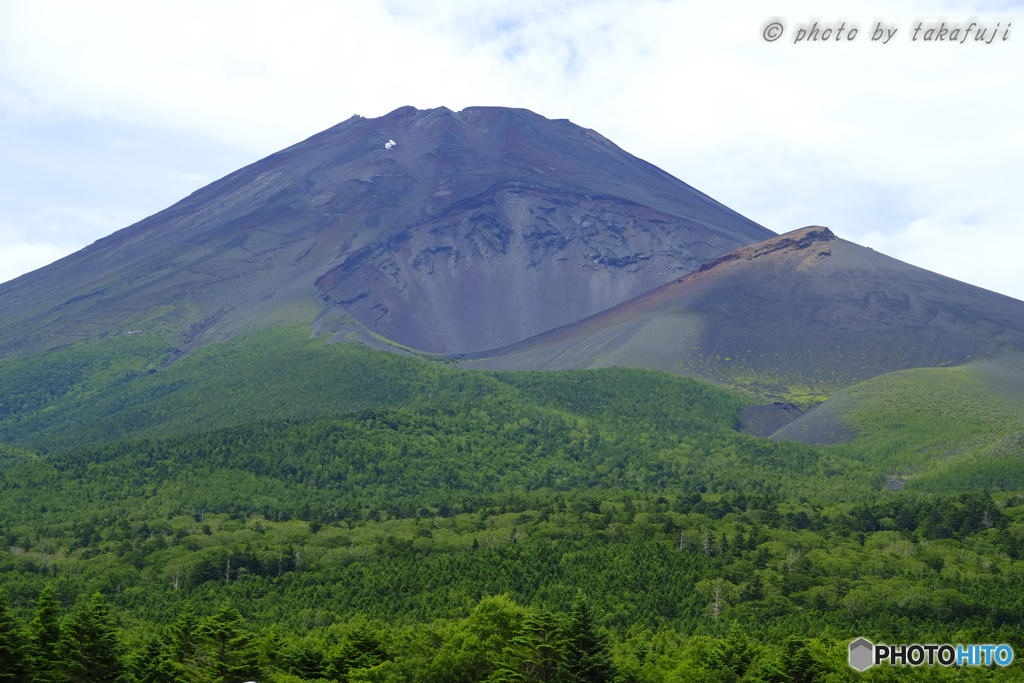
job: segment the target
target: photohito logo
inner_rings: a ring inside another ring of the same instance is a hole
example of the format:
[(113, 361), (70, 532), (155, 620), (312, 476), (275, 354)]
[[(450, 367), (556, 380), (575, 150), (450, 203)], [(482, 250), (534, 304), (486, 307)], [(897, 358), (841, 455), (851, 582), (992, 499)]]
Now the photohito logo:
[(960, 645), (942, 644), (876, 645), (864, 638), (858, 638), (849, 644), (849, 665), (859, 671), (864, 671), (872, 666), (884, 663), (917, 666), (926, 665), (957, 666), (988, 666), (993, 664), (1004, 667), (1012, 663), (1014, 656), (1013, 649), (1007, 644), (994, 645), (990, 644)]

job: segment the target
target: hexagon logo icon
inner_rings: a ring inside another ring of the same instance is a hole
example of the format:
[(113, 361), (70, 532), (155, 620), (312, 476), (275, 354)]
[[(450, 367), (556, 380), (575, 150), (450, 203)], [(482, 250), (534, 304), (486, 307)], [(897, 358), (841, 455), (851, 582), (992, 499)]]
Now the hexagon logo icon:
[(862, 672), (872, 666), (873, 662), (873, 644), (864, 638), (859, 638), (849, 644), (849, 663), (852, 668)]

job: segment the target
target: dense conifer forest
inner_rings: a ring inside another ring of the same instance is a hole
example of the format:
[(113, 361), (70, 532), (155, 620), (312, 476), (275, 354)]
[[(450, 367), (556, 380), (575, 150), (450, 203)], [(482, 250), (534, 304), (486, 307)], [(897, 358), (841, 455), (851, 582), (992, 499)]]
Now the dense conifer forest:
[[(847, 644), (857, 636), (890, 643), (1007, 643), (1024, 652), (1024, 493), (1013, 489), (1020, 455), (1013, 451), (980, 464), (972, 480), (924, 479), (930, 485), (891, 486), (904, 467), (927, 468), (929, 422), (908, 420), (884, 447), (876, 433), (842, 446), (817, 447), (757, 438), (737, 432), (743, 400), (717, 387), (659, 372), (622, 369), (544, 373), (468, 372), (433, 360), (376, 352), (354, 344), (323, 345), (293, 331), (276, 331), (196, 352), (168, 366), (173, 350), (146, 334), (77, 345), (50, 355), (0, 361), (0, 653), (0, 681), (169, 681), (758, 681), (1019, 680), (1019, 663), (1007, 667), (875, 667), (862, 674), (847, 666)], [(977, 438), (978, 424), (964, 423), (955, 434), (946, 423), (937, 439)]]

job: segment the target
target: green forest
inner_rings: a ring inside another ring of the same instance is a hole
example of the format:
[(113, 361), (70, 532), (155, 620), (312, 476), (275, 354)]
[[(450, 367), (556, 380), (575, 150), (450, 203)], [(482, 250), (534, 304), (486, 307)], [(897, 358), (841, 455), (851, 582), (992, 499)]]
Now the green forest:
[[(171, 364), (176, 352), (155, 336), (126, 335), (0, 362), (0, 681), (278, 682), (325, 681), (759, 681), (1020, 680), (1019, 667), (876, 666), (861, 674), (847, 664), (847, 644), (862, 635), (875, 643), (1006, 643), (1024, 652), (1024, 490), (1019, 490), (1020, 445), (992, 453), (976, 468), (945, 446), (1002, 429), (990, 414), (954, 423), (892, 410), (871, 432), (839, 447), (760, 439), (737, 431), (744, 400), (720, 388), (661, 372), (618, 368), (545, 373), (469, 371), (435, 360), (308, 338), (308, 330), (279, 329), (196, 351)], [(960, 467), (971, 477), (939, 476)]]

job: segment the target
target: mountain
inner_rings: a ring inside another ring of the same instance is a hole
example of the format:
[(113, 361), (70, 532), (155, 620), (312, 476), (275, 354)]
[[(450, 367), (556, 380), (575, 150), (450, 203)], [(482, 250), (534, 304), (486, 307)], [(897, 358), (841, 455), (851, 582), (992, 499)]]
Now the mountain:
[(771, 236), (771, 232), (618, 147), (600, 135), (565, 120), (549, 120), (526, 110), (491, 107), (425, 110), (403, 107), (375, 120), (357, 116), (212, 183), (165, 210), (46, 267), (0, 285), (0, 358), (50, 348), (87, 338), (138, 331), (162, 334), (182, 353), (198, 346), (282, 323), (313, 324), (317, 331), (352, 333), (372, 344), (379, 337), (426, 352), (465, 353), (506, 345), (592, 315), (692, 271), (707, 260)]
[(807, 227), (740, 249), (705, 263), (699, 270), (589, 318), (494, 351), (464, 356), (466, 366), (497, 369), (567, 369), (620, 365), (653, 368), (697, 376), (744, 391), (760, 400), (792, 401), (812, 405), (845, 388), (878, 375), (912, 368), (949, 367), (1024, 349), (1024, 302), (944, 277), (839, 238), (825, 227)]
[[(87, 669), (107, 680), (226, 680), (301, 681), (347, 680), (472, 681), (537, 678), (539, 662), (551, 680), (851, 680), (850, 642), (1024, 643), (1024, 304), (899, 262), (813, 226), (776, 237), (584, 129), (514, 109), (405, 110), (374, 120), (355, 118), (205, 188), (166, 211), (0, 288), (0, 667), (14, 680), (71, 680)], [(972, 672), (920, 666), (892, 676), (937, 680)], [(989, 666), (984, 680), (1019, 680), (1019, 674)]]
[[(68, 346), (77, 341), (106, 338), (125, 341), (105, 349), (86, 348), (22, 365), (7, 365), (0, 374), (16, 388), (0, 410), (8, 435), (75, 431), (79, 425), (106, 423), (98, 405), (120, 406), (129, 397), (169, 396), (170, 375), (147, 377), (200, 347), (283, 326), (393, 351), (412, 350), (459, 361), (462, 368), (542, 370), (629, 366), (695, 376), (741, 392), (753, 404), (742, 416), (745, 431), (818, 442), (849, 439), (893, 393), (893, 383), (875, 382), (855, 391), (861, 400), (847, 400), (848, 389), (892, 372), (978, 365), (990, 361), (1024, 383), (1024, 303), (911, 266), (837, 237), (828, 228), (810, 227), (777, 236), (585, 128), (518, 109), (475, 107), (458, 111), (405, 107), (373, 120), (357, 116), (211, 184), (165, 210), (40, 270), (0, 285), (0, 360)], [(107, 433), (126, 435), (181, 411), (187, 425), (189, 400), (129, 423), (111, 421)], [(938, 376), (942, 381), (975, 382), (998, 394), (992, 371)], [(1000, 422), (998, 439), (1009, 438), (1017, 423)], [(1011, 408), (1021, 405), (1020, 394), (1002, 392)], [(254, 419), (275, 413), (230, 411)], [(270, 345), (253, 353), (265, 364)]]

